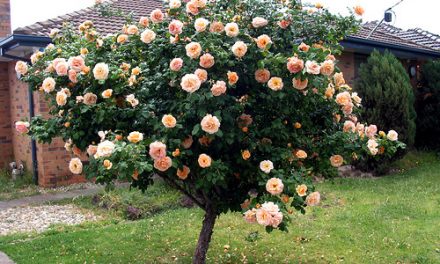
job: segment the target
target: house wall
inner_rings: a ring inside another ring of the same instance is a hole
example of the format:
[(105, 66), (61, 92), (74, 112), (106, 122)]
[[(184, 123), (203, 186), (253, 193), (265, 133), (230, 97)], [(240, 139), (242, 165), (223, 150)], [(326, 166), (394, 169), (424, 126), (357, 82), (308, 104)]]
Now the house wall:
[[(12, 160), (13, 154), (12, 140), (11, 136), (12, 136), (10, 116), (9, 110), (10, 106), (9, 81), (8, 62), (0, 62), (0, 169), (6, 167), (8, 163)], [(10, 34), (10, 9), (9, 0), (0, 0), (0, 39)]]
[(338, 66), (343, 73), (344, 74), (344, 78), (348, 85), (353, 86), (355, 77), (355, 66), (354, 53), (350, 52), (344, 52), (343, 54), (337, 57), (337, 60), (339, 60)]

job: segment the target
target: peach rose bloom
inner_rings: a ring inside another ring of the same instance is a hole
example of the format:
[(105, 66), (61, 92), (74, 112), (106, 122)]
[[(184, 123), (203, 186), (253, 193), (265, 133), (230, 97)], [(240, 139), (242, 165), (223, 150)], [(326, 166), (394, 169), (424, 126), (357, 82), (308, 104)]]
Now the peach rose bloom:
[(27, 63), (26, 63), (22, 61), (18, 61), (15, 66), (15, 71), (20, 74), (23, 75), (25, 75), (28, 71), (28, 67)]
[(372, 138), (376, 135), (378, 130), (377, 131), (377, 126), (375, 125), (369, 125), (369, 126), (365, 128), (365, 133), (368, 138)]
[(356, 6), (353, 8), (355, 13), (356, 14), (360, 16), (361, 16), (363, 15), (365, 11), (364, 8), (358, 5), (359, 6)]
[(77, 175), (82, 173), (83, 167), (83, 165), (80, 159), (78, 158), (72, 158), (69, 163), (69, 169), (72, 173)]
[(92, 156), (96, 154), (97, 150), (97, 146), (95, 145), (89, 145), (86, 151), (89, 156)]
[(267, 226), (271, 225), (272, 221), (272, 215), (264, 209), (260, 208), (261, 209), (258, 209), (256, 213), (256, 217), (258, 224), (265, 226)]
[(252, 21), (252, 26), (255, 28), (261, 28), (267, 25), (268, 23), (269, 22), (265, 19), (261, 17), (255, 17)]
[(172, 165), (172, 161), (170, 157), (167, 156), (159, 159), (155, 159), (154, 162), (154, 168), (155, 168), (160, 171), (164, 172), (168, 170)]
[(56, 63), (58, 64), (54, 67), (56, 72), (59, 76), (66, 76), (68, 72), (68, 67), (69, 67), (67, 62), (66, 61), (62, 61), (58, 63)]
[(308, 188), (307, 185), (303, 184), (300, 184), (302, 185), (298, 185), (296, 188), (296, 191), (298, 195), (302, 197), (306, 195), (307, 193)]
[(288, 59), (287, 65), (287, 69), (288, 69), (290, 73), (297, 73), (303, 70), (304, 68), (304, 61), (300, 59), (297, 57), (292, 57)]
[(25, 134), (29, 132), (30, 123), (29, 122), (17, 121), (15, 124), (15, 129), (20, 133)]
[(394, 130), (390, 130), (387, 135), (387, 138), (391, 141), (397, 141), (398, 139), (398, 133)]
[(62, 58), (57, 58), (53, 60), (52, 63), (53, 67), (56, 68), (56, 66), (60, 63), (65, 63), (66, 61), (66, 59)]
[(278, 91), (282, 89), (284, 85), (282, 79), (278, 77), (272, 77), (268, 82), (268, 87), (273, 90), (276, 91)]
[(143, 134), (137, 131), (134, 131), (128, 134), (130, 135), (127, 136), (127, 140), (132, 143), (137, 143), (143, 140)]
[(203, 32), (207, 29), (207, 25), (208, 26), (210, 22), (207, 19), (203, 18), (199, 18), (195, 20), (194, 25), (195, 28), (197, 32)]
[(255, 73), (255, 77), (256, 81), (260, 83), (264, 83), (268, 82), (271, 76), (270, 72), (266, 69), (257, 69)]
[(111, 169), (113, 164), (112, 163), (110, 160), (107, 159), (103, 161), (103, 167), (108, 170)]
[(93, 70), (93, 73), (96, 80), (100, 80), (102, 81), (107, 79), (108, 77), (109, 72), (109, 68), (107, 64), (103, 63), (99, 63), (97, 64), (96, 64)]
[(77, 77), (77, 72), (75, 70), (71, 69), (68, 72), (68, 76), (69, 80), (73, 83), (77, 83), (78, 82)]
[(214, 21), (213, 23), (212, 21), (210, 28), (210, 32), (220, 33), (224, 31), (224, 26), (222, 22)]
[(334, 62), (331, 60), (327, 60), (322, 63), (321, 64), (320, 72), (324, 75), (329, 76), (334, 72)]
[(355, 92), (353, 93), (352, 93), (351, 97), (353, 101), (356, 105), (357, 106), (359, 107), (361, 105), (362, 99), (357, 95), (359, 94)]
[(181, 144), (182, 144), (182, 145), (185, 149), (189, 149), (193, 143), (193, 139), (191, 135), (190, 135), (184, 139)]
[(248, 48), (246, 44), (242, 41), (237, 41), (232, 47), (231, 49), (233, 53), (236, 57), (241, 58), (247, 53)]
[(286, 20), (282, 20), (277, 23), (280, 28), (285, 29), (290, 25), (290, 21)]
[(162, 124), (167, 128), (174, 128), (176, 125), (176, 118), (173, 116), (169, 114), (162, 116)]
[(197, 59), (201, 55), (202, 49), (201, 45), (199, 43), (195, 42), (191, 42), (185, 46), (186, 51), (186, 55), (191, 58), (193, 59)]
[(356, 131), (356, 127), (354, 123), (352, 121), (348, 120), (344, 122), (343, 129), (344, 132), (354, 132)]
[(268, 180), (266, 184), (266, 191), (273, 195), (278, 195), (282, 193), (284, 188), (284, 186), (280, 178), (272, 178)]
[(135, 35), (138, 34), (139, 30), (137, 26), (135, 25), (132, 25), (128, 26), (127, 30), (127, 34), (131, 35)]
[(326, 60), (328, 60), (335, 61), (336, 59), (334, 55), (330, 54), (326, 56)]
[(274, 167), (272, 161), (268, 160), (263, 160), (265, 161), (261, 161), (259, 166), (262, 171), (268, 174), (273, 168), (274, 170)]
[(200, 60), (199, 65), (204, 68), (208, 69), (214, 66), (215, 62), (215, 60), (213, 56), (209, 53), (206, 53), (200, 57)]
[(202, 69), (197, 69), (194, 74), (197, 75), (197, 76), (202, 83), (206, 82), (208, 78), (208, 72), (206, 70)]
[(155, 40), (156, 36), (156, 33), (153, 31), (149, 29), (145, 29), (141, 34), (140, 38), (142, 42), (148, 44)]
[(136, 107), (139, 103), (139, 100), (135, 98), (135, 95), (133, 94), (128, 95), (126, 97), (126, 101), (131, 104), (132, 107)]
[(67, 96), (68, 98), (67, 94), (62, 91), (58, 91), (60, 92), (57, 92), (56, 97), (56, 101), (58, 106), (64, 106), (67, 102)]
[(214, 96), (219, 96), (225, 93), (227, 89), (226, 84), (224, 81), (218, 81), (212, 86), (211, 91)]
[(353, 110), (354, 105), (351, 103), (347, 104), (342, 106), (342, 110), (343, 112), (346, 116), (351, 114)]
[(243, 160), (248, 160), (251, 156), (251, 154), (249, 150), (246, 150), (242, 151), (242, 156)]
[(335, 92), (335, 89), (333, 87), (329, 86), (326, 88), (325, 95), (325, 97), (328, 98), (332, 98)]
[(365, 132), (365, 125), (360, 123), (357, 123), (356, 126), (356, 131), (358, 132), (359, 136), (363, 136)]
[(128, 35), (124, 34), (120, 34), (117, 38), (117, 43), (121, 43), (119, 44), (125, 43), (128, 39)]
[(306, 159), (308, 155), (307, 154), (304, 150), (299, 150), (301, 149), (295, 151), (295, 156), (299, 159)]
[(256, 218), (256, 209), (253, 208), (253, 209), (246, 211), (243, 216), (246, 222), (251, 223), (251, 224), (256, 222), (257, 221)]
[(164, 15), (160, 9), (157, 9), (153, 10), (150, 14), (150, 20), (154, 23), (158, 23), (163, 21), (164, 19)]
[(84, 98), (83, 103), (87, 105), (92, 105), (96, 104), (97, 100), (97, 96), (95, 94), (91, 93), (86, 93), (84, 96)]
[(367, 143), (367, 147), (372, 155), (374, 156), (375, 155), (378, 153), (378, 148), (377, 150), (378, 145), (377, 141), (374, 139), (369, 139)]
[(345, 92), (340, 93), (337, 95), (335, 100), (337, 104), (341, 105), (342, 106), (351, 104), (352, 102), (351, 96), (349, 92), (345, 91)]
[(183, 66), (183, 60), (180, 58), (174, 58), (170, 63), (170, 69), (175, 72), (180, 71)]
[(138, 21), (139, 25), (140, 25), (144, 27), (148, 27), (149, 25), (149, 21), (148, 17), (140, 17), (139, 22)]
[(228, 79), (228, 83), (229, 85), (233, 85), (237, 83), (239, 79), (239, 77), (237, 73), (235, 72), (228, 71), (227, 76)]
[(307, 87), (308, 83), (308, 79), (301, 80), (300, 78), (293, 78), (292, 83), (293, 83), (293, 87), (298, 90), (303, 90)]
[(197, 3), (194, 2), (196, 1), (191, 1), (186, 4), (186, 11), (188, 14), (197, 15), (199, 13), (199, 9)]
[(307, 196), (306, 201), (307, 206), (315, 206), (319, 204), (320, 202), (320, 193), (318, 192), (313, 192)]
[(54, 79), (50, 77), (49, 77), (45, 79), (42, 84), (42, 87), (45, 92), (48, 93), (52, 92), (55, 88), (56, 83)]
[(271, 39), (268, 35), (264, 34), (264, 35), (259, 36), (256, 40), (257, 47), (260, 49), (266, 49), (269, 44), (272, 44), (272, 40)]
[(272, 214), (272, 220), (270, 225), (274, 228), (277, 228), (281, 223), (283, 219), (283, 214), (280, 212), (276, 212), (278, 213)]
[(210, 115), (212, 114), (207, 114), (201, 121), (201, 126), (202, 130), (210, 134), (214, 134), (217, 132), (218, 132), (220, 125), (221, 125), (219, 119), (215, 116)]
[(181, 34), (183, 30), (183, 26), (184, 26), (182, 22), (178, 20), (172, 20), (169, 25), (168, 28), (171, 35), (177, 35)]
[(166, 155), (166, 146), (164, 143), (157, 141), (153, 142), (149, 145), (149, 154), (152, 159), (160, 159), (165, 157)]
[(335, 73), (333, 78), (334, 78), (335, 87), (336, 86), (338, 87), (345, 84), (345, 80), (343, 76), (343, 75), (342, 71), (341, 73)]
[(233, 22), (234, 23), (230, 23), (226, 24), (226, 25), (224, 29), (228, 37), (236, 37), (238, 36), (240, 31), (239, 30), (238, 24)]
[(170, 0), (169, 5), (170, 9), (175, 9), (180, 8), (182, 3), (181, 4), (181, 0)]
[(316, 75), (320, 73), (320, 68), (319, 64), (315, 61), (307, 61), (305, 65), (305, 66), (307, 73)]
[(103, 91), (101, 95), (102, 95), (103, 98), (107, 99), (111, 97), (113, 92), (113, 90), (111, 89), (107, 89)]
[(195, 3), (197, 7), (202, 8), (206, 7), (207, 1), (208, 0), (190, 0)]
[(187, 92), (192, 93), (199, 89), (201, 85), (201, 82), (198, 76), (194, 74), (186, 74), (186, 75), (182, 77), (181, 83), (180, 83), (183, 90)]
[(205, 168), (207, 168), (211, 166), (212, 161), (211, 157), (206, 154), (200, 154), (198, 159), (198, 163), (200, 167)]
[(186, 166), (182, 166), (184, 167), (181, 169), (177, 169), (177, 173), (176, 173), (179, 179), (184, 180), (187, 178), (190, 172), (190, 168)]
[(82, 71), (82, 70), (86, 65), (82, 56), (78, 56), (74, 57), (70, 57), (68, 61), (66, 62), (68, 63), (70, 68), (75, 71), (78, 72)]
[(310, 46), (304, 43), (302, 43), (298, 46), (298, 50), (305, 52), (308, 52), (310, 48)]
[(340, 155), (334, 155), (330, 157), (330, 162), (333, 167), (339, 167), (343, 165), (344, 160), (342, 156)]

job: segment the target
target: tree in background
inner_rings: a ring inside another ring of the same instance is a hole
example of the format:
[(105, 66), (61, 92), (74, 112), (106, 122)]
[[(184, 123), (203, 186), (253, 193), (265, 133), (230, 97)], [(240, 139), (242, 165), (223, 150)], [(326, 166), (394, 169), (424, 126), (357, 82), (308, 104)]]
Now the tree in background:
[(417, 100), (416, 104), (417, 116), (417, 125), (416, 146), (419, 147), (431, 149), (440, 149), (440, 75), (440, 61), (430, 61), (422, 66), (422, 83), (421, 87), (417, 89)]
[[(166, 1), (166, 14), (157, 9), (137, 23), (129, 21), (121, 32), (103, 37), (96, 32), (91, 20), (79, 25), (79, 34), (67, 28), (60, 32), (51, 32), (56, 43), (31, 56), (32, 66), (18, 61), (16, 68), (25, 82), (46, 95), (53, 115), (47, 118), (35, 117), (30, 123), (17, 121), (16, 128), (42, 142), (49, 142), (55, 137), (63, 137), (67, 148), (74, 156), (68, 165), (73, 173), (83, 173), (101, 183), (110, 183), (117, 178), (130, 181), (133, 186), (144, 190), (153, 183), (153, 175), (157, 175), (174, 188), (182, 192), (206, 212), (194, 257), (194, 263), (204, 263), (216, 218), (223, 212), (242, 211), (246, 221), (264, 226), (269, 232), (275, 229), (286, 230), (293, 210), (305, 213), (305, 207), (316, 205), (321, 197), (313, 186), (310, 175), (327, 175), (335, 174), (336, 168), (355, 157), (370, 156), (392, 156), (403, 144), (397, 140), (397, 133), (391, 130), (388, 135), (371, 133), (365, 138), (362, 124), (355, 125), (357, 108), (361, 99), (350, 91), (336, 65), (335, 55), (340, 53), (339, 40), (356, 29), (358, 22), (353, 15), (346, 17), (336, 16), (321, 7), (303, 7), (296, 1), (271, 1), (249, 0), (217, 1), (192, 0), (186, 3), (176, 0)], [(85, 166), (79, 158), (87, 154), (90, 162)], [(111, 5), (104, 2), (97, 6), (104, 10)]]

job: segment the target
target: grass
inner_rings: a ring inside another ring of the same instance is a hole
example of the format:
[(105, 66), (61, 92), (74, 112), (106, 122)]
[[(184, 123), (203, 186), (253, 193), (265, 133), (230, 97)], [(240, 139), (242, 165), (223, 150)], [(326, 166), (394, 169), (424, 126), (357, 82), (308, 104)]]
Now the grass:
[(16, 199), (23, 197), (28, 196), (34, 195), (39, 193), (38, 188), (32, 181), (32, 174), (26, 173), (21, 177), (14, 181), (12, 179), (10, 174), (4, 170), (0, 170), (0, 201)]
[[(220, 217), (216, 225), (209, 253), (209, 263), (388, 263), (440, 263), (440, 161), (430, 154), (412, 154), (400, 162), (405, 165), (404, 171), (387, 177), (367, 179), (337, 179), (318, 184), (318, 189), (323, 193), (324, 199), (321, 206), (307, 209), (307, 215), (295, 215), (289, 233), (275, 232), (268, 234), (260, 226), (246, 224), (239, 214), (229, 213)], [(169, 204), (177, 203), (174, 191), (168, 195), (159, 186), (157, 190), (153, 188), (148, 195), (161, 197), (156, 205), (168, 205), (157, 211), (157, 207), (145, 219), (137, 221), (125, 221), (118, 218), (111, 218), (95, 223), (88, 223), (73, 227), (57, 226), (42, 234), (25, 234), (0, 237), (0, 250), (6, 252), (16, 263), (189, 263), (197, 239), (203, 213), (198, 209), (177, 208)], [(76, 202), (87, 207), (89, 203), (85, 200)], [(141, 202), (156, 203), (153, 197)]]

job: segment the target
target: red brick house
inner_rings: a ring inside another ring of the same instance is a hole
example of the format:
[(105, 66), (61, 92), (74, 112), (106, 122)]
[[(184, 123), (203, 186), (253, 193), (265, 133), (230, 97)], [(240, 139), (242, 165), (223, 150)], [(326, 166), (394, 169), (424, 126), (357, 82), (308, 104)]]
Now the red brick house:
[[(92, 20), (100, 33), (104, 34), (119, 31), (126, 20), (121, 17), (101, 17), (98, 11), (92, 8), (85, 9), (25, 27), (16, 29), (11, 33), (9, 0), (0, 0), (0, 168), (5, 168), (9, 162), (16, 161), (23, 162), (28, 170), (32, 172), (36, 181), (39, 185), (47, 187), (68, 184), (85, 180), (80, 176), (75, 176), (70, 173), (67, 166), (70, 155), (65, 151), (63, 141), (57, 140), (49, 145), (35, 143), (28, 138), (20, 135), (13, 129), (13, 124), (24, 116), (47, 115), (48, 109), (41, 95), (37, 92), (31, 93), (26, 85), (18, 81), (14, 70), (15, 62), (19, 60), (27, 59), (35, 50), (43, 48), (52, 41), (48, 36), (50, 29), (60, 27), (63, 21), (68, 21), (76, 26), (86, 20)], [(417, 69), (425, 61), (429, 59), (440, 58), (440, 36), (418, 29), (405, 30), (382, 24), (368, 39), (367, 36), (377, 24), (373, 22), (364, 24), (359, 33), (346, 38), (342, 43), (345, 49), (343, 55), (339, 57), (341, 67), (348, 82), (352, 83), (356, 77), (359, 65), (366, 59), (373, 49), (382, 50), (388, 49), (397, 56), (408, 70), (414, 87), (417, 81)], [(112, 6), (127, 13), (133, 12), (135, 21), (142, 15), (148, 15), (153, 9), (161, 7), (162, 0), (111, 0)]]

